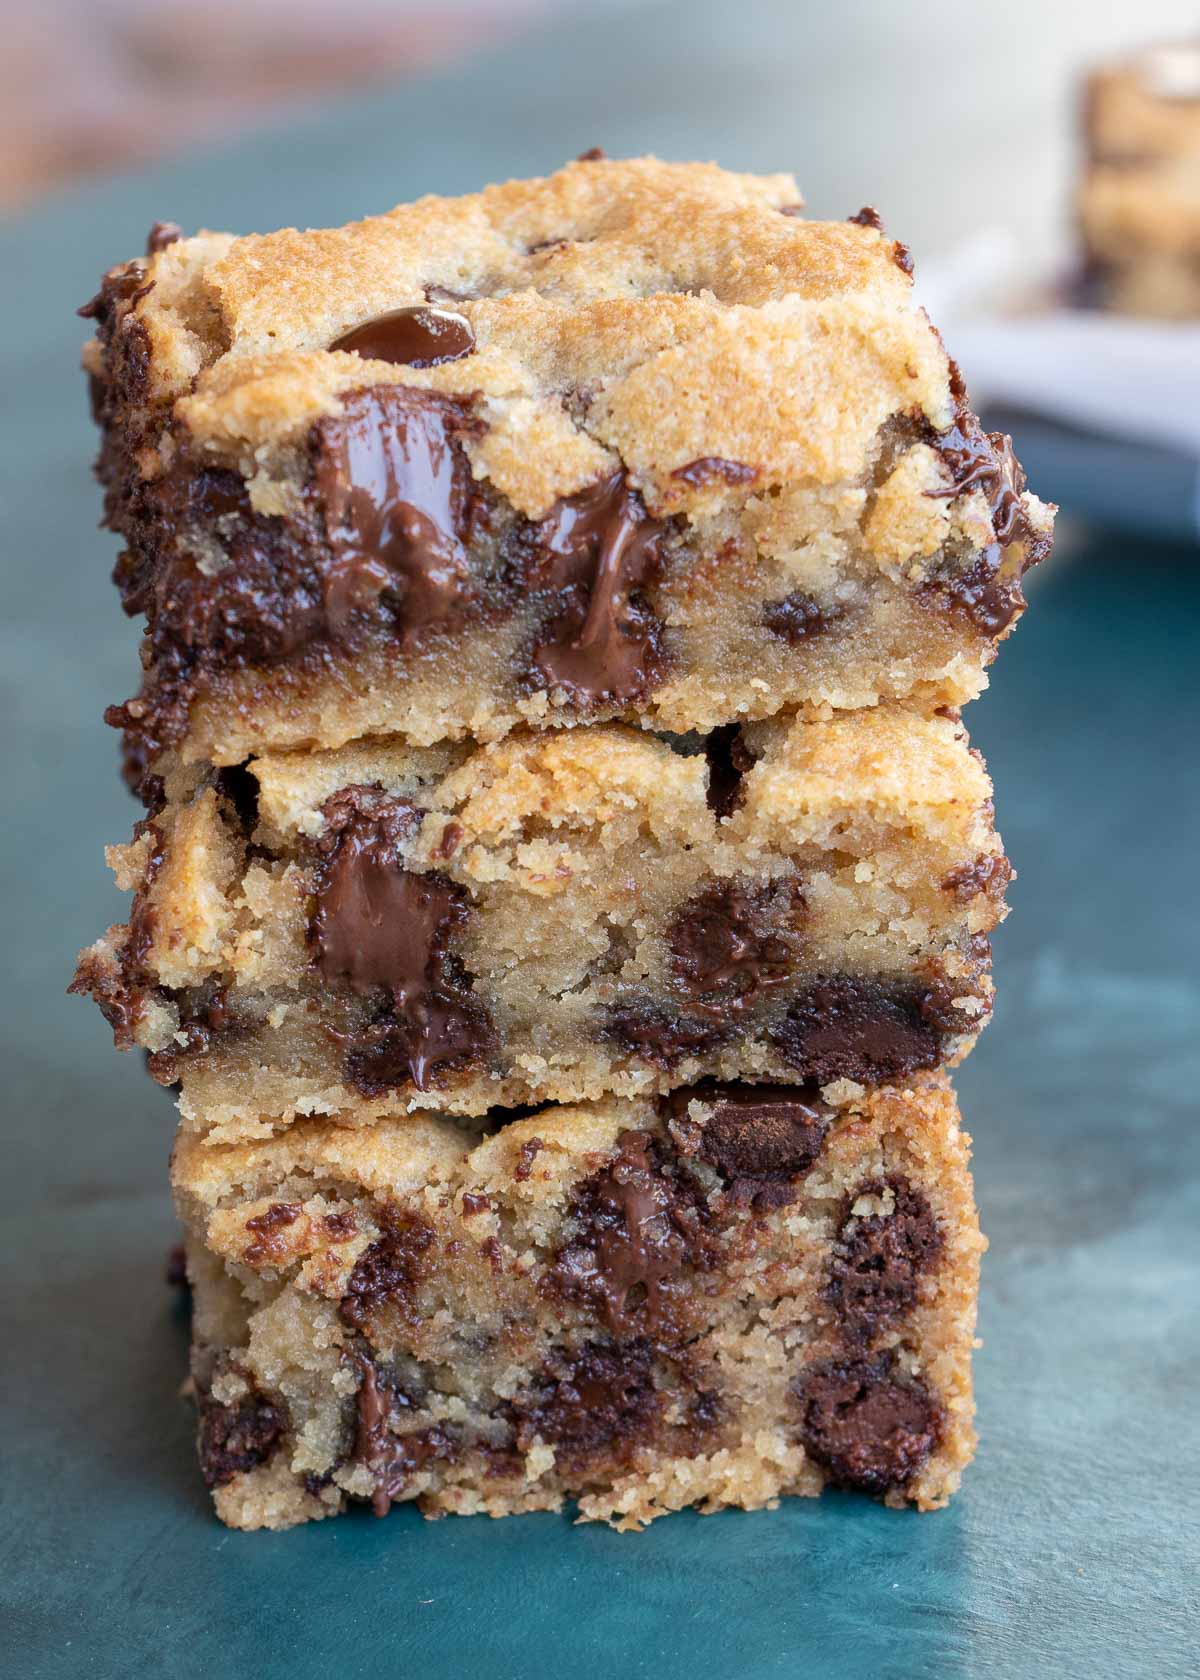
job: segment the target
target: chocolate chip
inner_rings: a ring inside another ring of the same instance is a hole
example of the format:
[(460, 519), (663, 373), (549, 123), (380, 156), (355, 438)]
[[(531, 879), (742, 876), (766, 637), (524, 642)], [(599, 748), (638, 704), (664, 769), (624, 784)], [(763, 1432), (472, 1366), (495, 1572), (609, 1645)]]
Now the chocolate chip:
[[(917, 1303), (919, 1280), (936, 1266), (944, 1250), (944, 1238), (926, 1196), (900, 1174), (864, 1182), (848, 1194), (843, 1203), (825, 1293), (841, 1325), (852, 1338), (869, 1341), (901, 1320)], [(854, 1206), (863, 1198), (892, 1201), (892, 1213), (855, 1215)]]
[(746, 485), (757, 481), (761, 471), (759, 467), (715, 456), (707, 456), (695, 459), (672, 471), (670, 477), (694, 488), (701, 488), (713, 483), (722, 482), (730, 486)]
[(526, 1182), (531, 1175), (536, 1156), (546, 1147), (543, 1139), (539, 1137), (534, 1137), (527, 1140), (522, 1144), (519, 1155), (518, 1163), (514, 1171), (514, 1177), (517, 1182)]
[(162, 221), (156, 220), (152, 225), (147, 238), (146, 247), (146, 254), (148, 258), (160, 253), (183, 237), (183, 231), (180, 225), (173, 221)]
[[(1027, 603), (1021, 585), (1022, 568), (1005, 564), (1004, 552), (1000, 544), (988, 544), (966, 569), (930, 578), (921, 587), (923, 593), (936, 599), (953, 614), (963, 617), (983, 635), (993, 638), (1003, 633), (1024, 610)], [(1049, 545), (1045, 540), (1035, 547), (1030, 564), (1042, 557)]]
[(207, 1487), (211, 1489), (227, 1484), (237, 1475), (257, 1468), (272, 1457), (289, 1425), (288, 1410), (281, 1399), (268, 1397), (253, 1386), (247, 1396), (235, 1404), (224, 1404), (213, 1399), (210, 1392), (200, 1396), (199, 1456), (202, 1475)]
[(626, 1463), (636, 1445), (650, 1435), (662, 1417), (664, 1402), (653, 1381), (651, 1345), (645, 1338), (635, 1337), (615, 1345), (595, 1341), (587, 1342), (575, 1353), (556, 1352), (535, 1387), (516, 1397), (503, 1411), (513, 1426), (516, 1443), (522, 1452), (528, 1452), (538, 1438), (554, 1447), (556, 1462), (572, 1469), (601, 1454)]
[(436, 393), (394, 386), (371, 387), (343, 395), (341, 415), (319, 421), (314, 428), (314, 481), (324, 507), (332, 560), (323, 575), (324, 607), (331, 633), (342, 636), (385, 596), (393, 603), (397, 630), (403, 642), (453, 625), (468, 607), (471, 581), (464, 543), (470, 506), (471, 469), (456, 438), (471, 427), (466, 405)]
[(437, 1425), (406, 1433), (396, 1433), (393, 1428), (394, 1414), (410, 1409), (413, 1402), (364, 1351), (353, 1356), (360, 1372), (355, 1440), (353, 1454), (355, 1462), (366, 1467), (376, 1484), (371, 1502), (374, 1514), (380, 1518), (388, 1514), (392, 1501), (406, 1492), (413, 1475), (435, 1462), (449, 1462), (457, 1455), (458, 1443), (448, 1431)]
[(796, 1386), (801, 1413), (800, 1436), (808, 1456), (824, 1467), (835, 1484), (881, 1497), (892, 1490), (907, 1488), (940, 1443), (946, 1423), (943, 1409), (920, 1379), (893, 1374), (893, 1357), (888, 1353), (873, 1361), (831, 1362), (810, 1370)]
[(462, 1196), (462, 1214), (464, 1218), (472, 1218), (491, 1209), (491, 1200), (487, 1195), (464, 1192)]
[(873, 230), (882, 234), (884, 230), (884, 225), (880, 214), (874, 207), (865, 206), (857, 212), (848, 217), (847, 221)]
[(957, 902), (966, 904), (981, 893), (999, 901), (1014, 875), (1009, 860), (1002, 854), (984, 854), (948, 873), (940, 883), (941, 889), (954, 897)]
[(733, 724), (716, 727), (705, 737), (704, 751), (708, 766), (707, 805), (718, 819), (729, 816), (742, 805), (744, 797), (743, 776), (755, 763), (755, 757), (745, 744), (740, 725)]
[(732, 1034), (730, 1025), (713, 1020), (697, 1020), (669, 1010), (650, 999), (625, 998), (609, 1007), (600, 1029), (602, 1036), (614, 1042), (627, 1052), (669, 1071), (686, 1058), (702, 1056), (728, 1041)]
[[(761, 1211), (790, 1204), (799, 1193), (799, 1185), (821, 1153), (833, 1112), (822, 1100), (816, 1087), (773, 1084), (727, 1084), (709, 1080), (675, 1090), (666, 1100), (671, 1131), (681, 1149), (713, 1166), (721, 1175), (727, 1195), (737, 1205), (749, 1205)], [(688, 1112), (691, 1102), (699, 1102), (712, 1110), (702, 1122), (692, 1120)]]
[(580, 154), (575, 161), (580, 162), (607, 161), (607, 155), (603, 149), (597, 146), (593, 146)]
[(725, 1015), (743, 1010), (763, 995), (791, 982), (799, 954), (800, 926), (806, 906), (794, 879), (759, 886), (737, 878), (711, 884), (694, 895), (674, 917), (666, 932), (671, 977), (692, 1004)]
[(559, 503), (531, 531), (530, 586), (554, 593), (551, 607), (533, 651), (529, 681), (540, 687), (564, 690), (576, 704), (628, 703), (642, 698), (661, 680), (665, 670), (661, 625), (637, 594), (657, 578), (661, 563), (661, 540), (666, 527), (648, 516), (643, 501), (620, 471)]
[(242, 1259), (244, 1263), (252, 1266), (276, 1263), (282, 1256), (281, 1245), (274, 1240), (276, 1233), (294, 1224), (302, 1210), (301, 1203), (274, 1203), (265, 1212), (246, 1221), (245, 1229), (256, 1238), (243, 1252)]
[(786, 1015), (767, 1034), (789, 1064), (803, 1076), (822, 1086), (843, 1077), (865, 1084), (883, 1083), (920, 1069), (938, 1065), (943, 1055), (940, 1031), (927, 1015), (931, 989), (918, 983), (834, 975), (808, 984), (789, 1006)]
[(430, 307), (414, 306), (395, 310), (374, 318), (348, 331), (329, 346), (331, 351), (356, 353), (363, 358), (428, 369), (472, 354), (475, 347), (474, 333), (469, 320), (460, 314)]
[(643, 1132), (626, 1130), (619, 1135), (613, 1157), (598, 1171), (573, 1189), (568, 1209), (575, 1230), (548, 1271), (544, 1287), (599, 1314), (610, 1331), (620, 1336), (648, 1333), (667, 1339), (680, 1336), (695, 1283), (685, 1274), (708, 1269), (717, 1262), (706, 1203), (698, 1184), (674, 1164), (661, 1140)]
[(339, 1305), (340, 1316), (349, 1325), (361, 1331), (385, 1304), (409, 1318), (415, 1312), (413, 1294), (425, 1272), (427, 1253), (434, 1241), (433, 1231), (425, 1220), (413, 1214), (394, 1209), (383, 1209), (376, 1215), (382, 1234), (361, 1255), (352, 1269)]
[(328, 982), (346, 981), (359, 994), (386, 987), (391, 1000), (385, 1013), (345, 1040), (349, 1075), (363, 1092), (379, 1092), (410, 1081), (424, 1091), (448, 1068), (482, 1053), (490, 1039), (486, 1013), (472, 993), (469, 978), (447, 950), (449, 939), (470, 915), (466, 891), (438, 872), (411, 872), (404, 867), (403, 846), (419, 825), (421, 815), (409, 802), (377, 788), (357, 785), (341, 790), (322, 807), (325, 821), (315, 882), (316, 907), (310, 922), (310, 940), (317, 946), (320, 971)]
[(815, 598), (800, 591), (796, 591), (778, 601), (767, 605), (763, 612), (763, 623), (770, 632), (793, 645), (825, 633), (845, 616), (846, 610), (841, 604), (833, 602), (820, 603)]
[(146, 278), (147, 270), (144, 262), (136, 260), (105, 275), (97, 293), (75, 312), (80, 318), (95, 320), (102, 332), (110, 331), (122, 304), (131, 307), (152, 289), (153, 283)]

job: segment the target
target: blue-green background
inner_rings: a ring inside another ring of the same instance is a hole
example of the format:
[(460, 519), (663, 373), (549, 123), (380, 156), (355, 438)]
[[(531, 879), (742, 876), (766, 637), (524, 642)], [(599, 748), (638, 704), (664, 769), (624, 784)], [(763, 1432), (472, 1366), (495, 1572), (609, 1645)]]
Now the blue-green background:
[[(427, 189), (462, 190), (498, 176), (544, 169), (593, 143), (815, 174), (834, 215), (857, 207), (874, 166), (896, 181), (897, 161), (867, 122), (834, 130), (830, 88), (852, 89), (859, 68), (823, 11), (755, 0), (734, 8), (672, 0), (627, 26), (611, 19), (551, 32), (439, 80), (316, 111), (297, 127), (85, 192), (0, 229), (0, 511), (3, 517), (4, 866), (3, 1143), (4, 1470), (0, 1476), (0, 1601), (13, 1676), (496, 1677), (819, 1677), (1188, 1675), (1197, 1672), (1200, 1320), (1200, 1128), (1197, 1124), (1197, 550), (1068, 525), (1059, 555), (1031, 582), (1032, 607), (969, 721), (998, 785), (998, 816), (1018, 869), (1012, 921), (998, 940), (996, 1021), (959, 1078), (989, 1236), (978, 1365), (980, 1456), (949, 1511), (919, 1518), (836, 1495), (753, 1515), (677, 1516), (634, 1538), (549, 1517), (424, 1523), (408, 1508), (379, 1523), (362, 1513), (280, 1536), (231, 1534), (215, 1524), (193, 1466), (189, 1409), (178, 1400), (187, 1329), (161, 1278), (173, 1226), (164, 1184), (172, 1110), (132, 1058), (115, 1058), (96, 1012), (63, 996), (76, 948), (121, 912), (99, 852), (131, 824), (100, 709), (132, 689), (136, 646), (107, 578), (114, 544), (98, 535), (74, 310), (107, 263), (137, 250), (153, 217), (240, 228), (342, 220)], [(1138, 454), (1110, 447), (1103, 475), (1108, 514), (1182, 530)], [(1089, 468), (1050, 440), (1037, 487), (1072, 509), (1089, 502)]]

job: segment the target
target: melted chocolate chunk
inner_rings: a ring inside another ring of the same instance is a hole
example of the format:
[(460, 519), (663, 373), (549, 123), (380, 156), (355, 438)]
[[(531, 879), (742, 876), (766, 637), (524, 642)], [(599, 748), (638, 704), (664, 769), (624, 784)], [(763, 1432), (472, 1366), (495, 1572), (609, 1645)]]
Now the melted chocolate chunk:
[(245, 1229), (252, 1234), (254, 1241), (242, 1252), (243, 1263), (254, 1266), (274, 1263), (282, 1257), (282, 1246), (275, 1241), (276, 1233), (294, 1224), (302, 1210), (301, 1203), (274, 1203), (265, 1212), (246, 1221)]
[(375, 1483), (371, 1506), (376, 1517), (386, 1516), (393, 1500), (405, 1494), (414, 1474), (433, 1463), (453, 1460), (459, 1447), (449, 1432), (438, 1426), (397, 1434), (392, 1427), (395, 1414), (411, 1408), (413, 1401), (396, 1386), (366, 1353), (360, 1351), (355, 1357), (361, 1377), (358, 1393), (354, 1461), (367, 1467)]
[[(936, 1266), (944, 1251), (944, 1239), (927, 1198), (902, 1175), (862, 1183), (846, 1196), (841, 1210), (839, 1231), (831, 1259), (825, 1294), (847, 1334), (854, 1339), (869, 1341), (901, 1320), (917, 1304), (919, 1280)], [(852, 1209), (861, 1197), (881, 1199), (891, 1195), (893, 1213), (855, 1216)]]
[(932, 990), (912, 982), (833, 976), (809, 984), (790, 1005), (784, 1018), (768, 1034), (785, 1059), (804, 1077), (822, 1085), (845, 1077), (867, 1085), (885, 1082), (940, 1063), (943, 1053), (940, 1030), (929, 1017)]
[(154, 283), (146, 279), (146, 264), (136, 259), (122, 268), (106, 274), (97, 293), (76, 311), (79, 317), (96, 321), (101, 333), (110, 332), (122, 304), (131, 306), (149, 293)]
[(200, 1397), (199, 1460), (205, 1485), (211, 1489), (224, 1485), (240, 1474), (257, 1468), (272, 1457), (289, 1425), (288, 1411), (282, 1400), (270, 1398), (253, 1388), (246, 1397), (234, 1404), (219, 1403), (207, 1392)]
[[(706, 1082), (676, 1090), (666, 1100), (671, 1132), (683, 1150), (716, 1168), (724, 1181), (727, 1194), (736, 1205), (749, 1205), (761, 1211), (790, 1204), (799, 1193), (799, 1185), (821, 1153), (833, 1113), (814, 1086)], [(687, 1113), (693, 1100), (711, 1107), (710, 1115), (699, 1125)]]
[(884, 224), (878, 211), (873, 206), (865, 206), (847, 218), (847, 222), (871, 229), (882, 234), (884, 230)]
[[(966, 570), (930, 579), (922, 587), (925, 592), (938, 598), (953, 612), (964, 616), (975, 628), (988, 637), (999, 636), (1023, 611), (1027, 603), (1021, 588), (1022, 566), (1006, 564), (1003, 548), (998, 543), (985, 546)], [(1047, 545), (1043, 543), (1033, 559), (1041, 559)]]
[(839, 1486), (861, 1490), (880, 1498), (893, 1489), (904, 1489), (919, 1473), (941, 1441), (945, 1424), (944, 1410), (920, 1379), (893, 1374), (893, 1357), (887, 1353), (875, 1361), (831, 1362), (810, 1371), (796, 1387), (801, 1411), (800, 1436), (806, 1451)]
[(718, 819), (729, 816), (742, 805), (744, 797), (743, 776), (755, 763), (755, 757), (744, 743), (741, 726), (734, 724), (716, 727), (705, 737), (704, 751), (708, 766), (707, 806)]
[(709, 456), (695, 459), (672, 471), (671, 477), (694, 488), (701, 488), (711, 483), (722, 482), (731, 486), (751, 484), (760, 476), (761, 468), (740, 462), (718, 457)]
[(957, 902), (965, 904), (981, 893), (993, 899), (1000, 899), (1013, 876), (1012, 866), (1005, 855), (987, 854), (978, 857), (970, 863), (948, 873), (940, 883), (941, 889), (954, 897)]
[(985, 434), (978, 420), (964, 402), (960, 402), (954, 423), (945, 431), (929, 439), (946, 466), (952, 481), (949, 487), (926, 491), (928, 498), (953, 499), (975, 488), (981, 489), (988, 500), (994, 534), (1001, 545), (1028, 540), (1032, 533), (1021, 497), (1026, 484), (1025, 475), (1013, 452), (1011, 437), (1001, 433)]
[(544, 1140), (538, 1136), (525, 1141), (521, 1146), (518, 1163), (514, 1171), (514, 1179), (519, 1182), (525, 1182), (530, 1178), (537, 1155), (546, 1148)]
[(344, 395), (341, 416), (320, 421), (314, 428), (314, 479), (324, 506), (332, 559), (323, 576), (325, 614), (334, 636), (347, 634), (356, 617), (373, 609), (383, 596), (394, 604), (397, 632), (404, 641), (455, 623), (469, 604), (471, 579), (464, 544), (470, 507), (470, 468), (455, 438), (470, 425), (463, 403), (433, 393), (396, 386), (377, 386)]
[(637, 595), (658, 576), (663, 523), (650, 519), (641, 498), (620, 472), (560, 502), (532, 531), (535, 553), (529, 580), (534, 587), (556, 592), (553, 606), (533, 651), (530, 679), (540, 687), (564, 689), (577, 704), (626, 703), (643, 698), (663, 677), (662, 626)]
[(667, 932), (670, 969), (674, 981), (694, 1006), (725, 1015), (743, 1010), (760, 997), (791, 981), (798, 957), (799, 924), (805, 905), (794, 880), (759, 886), (735, 879), (713, 883), (693, 896), (676, 915)]
[(340, 337), (329, 347), (331, 351), (354, 352), (363, 358), (428, 369), (472, 354), (475, 347), (474, 335), (469, 319), (457, 313), (430, 307), (415, 306), (394, 310), (355, 327)]
[(728, 1041), (732, 1033), (730, 1026), (715, 1020), (690, 1019), (648, 999), (624, 999), (610, 1006), (601, 1031), (603, 1036), (616, 1043), (629, 1054), (638, 1056), (668, 1071), (688, 1057), (702, 1056)]
[(426, 1256), (434, 1241), (433, 1231), (427, 1222), (415, 1215), (393, 1209), (384, 1209), (376, 1214), (382, 1235), (362, 1253), (352, 1269), (339, 1305), (340, 1315), (347, 1324), (362, 1331), (383, 1306), (389, 1306), (407, 1318), (415, 1312), (413, 1295), (426, 1269)]
[(473, 994), (469, 978), (446, 948), (451, 937), (470, 915), (466, 892), (442, 874), (410, 872), (403, 865), (402, 845), (419, 824), (420, 815), (408, 802), (372, 787), (354, 786), (342, 790), (323, 807), (326, 823), (315, 887), (316, 906), (309, 928), (323, 976), (331, 982), (345, 981), (359, 994), (386, 987), (391, 999), (386, 1013), (347, 1039), (346, 1071), (363, 1093), (374, 1094), (410, 1082), (425, 1091), (444, 1071), (484, 1052), (490, 1036), (486, 1013)]
[(522, 1453), (528, 1452), (538, 1437), (556, 1448), (556, 1462), (573, 1468), (601, 1455), (626, 1464), (636, 1446), (652, 1432), (662, 1417), (664, 1403), (652, 1380), (652, 1345), (642, 1336), (613, 1345), (595, 1341), (585, 1343), (576, 1353), (555, 1353), (536, 1388), (519, 1396), (503, 1410), (513, 1425), (515, 1442)]
[(800, 591), (796, 591), (778, 601), (767, 605), (763, 612), (763, 623), (770, 632), (793, 645), (823, 634), (844, 617), (847, 609), (835, 602), (820, 603), (815, 598)]
[(607, 154), (601, 147), (593, 146), (578, 155), (576, 162), (582, 162), (603, 161), (607, 160)]
[(558, 1253), (546, 1278), (546, 1287), (598, 1314), (614, 1335), (652, 1334), (661, 1340), (678, 1339), (686, 1323), (688, 1302), (696, 1287), (690, 1273), (709, 1269), (717, 1262), (707, 1206), (699, 1186), (673, 1162), (662, 1140), (641, 1131), (625, 1130), (618, 1136), (615, 1154), (605, 1166), (573, 1188), (569, 1209), (576, 1232)]
[(158, 254), (183, 237), (183, 231), (180, 225), (173, 221), (164, 221), (156, 220), (152, 225), (147, 238), (146, 247), (147, 258)]

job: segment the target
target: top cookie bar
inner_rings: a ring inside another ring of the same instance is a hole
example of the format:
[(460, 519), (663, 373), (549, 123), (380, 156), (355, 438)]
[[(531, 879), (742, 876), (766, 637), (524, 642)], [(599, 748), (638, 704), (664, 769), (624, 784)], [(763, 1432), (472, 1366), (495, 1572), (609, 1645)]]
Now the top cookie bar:
[(337, 746), (365, 734), (399, 734), (420, 745), (461, 737), (498, 738), (514, 726), (620, 719), (670, 731), (702, 730), (791, 708), (859, 708), (885, 699), (956, 708), (982, 690), (986, 664), (1022, 609), (1021, 574), (1049, 548), (1051, 512), (1028, 493), (1007, 439), (983, 434), (937, 333), (912, 297), (909, 258), (869, 210), (842, 224), (805, 221), (792, 177), (732, 175), (713, 166), (584, 158), (545, 179), (506, 183), (457, 200), (431, 197), (343, 228), (237, 237), (155, 226), (147, 257), (112, 270), (86, 311), (98, 328), (84, 355), (100, 424), (107, 521), (128, 543), (115, 571), (127, 611), (147, 616), (142, 692), (110, 717), (126, 730), (133, 772), (144, 775), (169, 748), (187, 760), (235, 763), (254, 751)]

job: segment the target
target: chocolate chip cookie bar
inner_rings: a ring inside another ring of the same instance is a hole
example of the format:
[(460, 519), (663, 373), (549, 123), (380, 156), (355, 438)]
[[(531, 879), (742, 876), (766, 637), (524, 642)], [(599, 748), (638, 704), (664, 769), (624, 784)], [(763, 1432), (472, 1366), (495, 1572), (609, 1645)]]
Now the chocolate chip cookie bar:
[(960, 1059), (990, 1014), (990, 931), (1002, 917), (1010, 870), (993, 827), (990, 782), (959, 721), (880, 708), (821, 720), (774, 719), (708, 737), (663, 738), (618, 723), (558, 731), (519, 731), (488, 745), (365, 742), (330, 752), (265, 756), (233, 771), (178, 767), (168, 780), (163, 808), (110, 856), (121, 885), (136, 892), (131, 917), (83, 955), (75, 988), (94, 995), (123, 1045), (143, 1046), (158, 1080), (181, 1083), (183, 1119), (221, 1142), (263, 1135), (302, 1114), (327, 1113), (359, 1126), (408, 1105), (479, 1115), (497, 1106), (661, 1092), (703, 1077), (814, 1081), (836, 1094)]
[(964, 1136), (946, 1077), (925, 1074), (907, 1087), (862, 1094), (837, 1113), (809, 1086), (699, 1084), (655, 1101), (610, 1099), (577, 1108), (548, 1108), (503, 1125), (430, 1116), (387, 1119), (362, 1132), (311, 1119), (268, 1141), (213, 1148), (181, 1135), (172, 1166), (195, 1297), (193, 1364), (201, 1468), (221, 1519), (235, 1528), (282, 1528), (368, 1501), (381, 1516), (394, 1501), (416, 1500), (422, 1512), (510, 1514), (577, 1504), (580, 1516), (631, 1529), (685, 1505), (757, 1507), (832, 1485), (927, 1509), (946, 1503), (974, 1449), (971, 1360), (981, 1248)]
[(1089, 81), (1085, 106), (1087, 167), (1080, 194), (1080, 217), (1086, 261), (1084, 288), (1086, 301), (1129, 313), (1170, 318), (1200, 318), (1200, 44), (1199, 40), (1147, 50), (1131, 60), (1098, 72)]
[(747, 177), (708, 166), (588, 157), (543, 180), (510, 182), (458, 200), (430, 197), (346, 227), (238, 238), (156, 225), (147, 256), (111, 270), (86, 310), (97, 329), (84, 354), (101, 431), (107, 524), (127, 543), (115, 572), (127, 612), (146, 617), (141, 692), (109, 716), (125, 732), (131, 780), (153, 787), (164, 754), (225, 766), (268, 751), (337, 747), (367, 735), (401, 735), (416, 745), (498, 738), (514, 727), (619, 720), (679, 733), (769, 717), (784, 709), (849, 709), (890, 701), (956, 708), (982, 690), (985, 668), (1022, 609), (1021, 574), (1049, 548), (1051, 512), (1028, 493), (1007, 439), (983, 433), (938, 335), (912, 297), (909, 258), (869, 210), (838, 224), (805, 220), (790, 176)]

